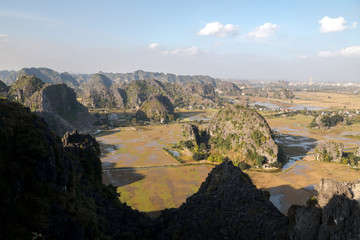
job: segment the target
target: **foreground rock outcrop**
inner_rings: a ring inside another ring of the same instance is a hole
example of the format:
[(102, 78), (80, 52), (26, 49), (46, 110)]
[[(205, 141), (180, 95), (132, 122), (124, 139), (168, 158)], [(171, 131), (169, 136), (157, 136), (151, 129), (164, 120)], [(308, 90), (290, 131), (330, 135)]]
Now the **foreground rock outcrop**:
[(319, 184), (315, 185), (315, 189), (318, 191), (317, 202), (318, 202), (316, 206), (310, 206), (306, 207), (302, 206), (292, 206), (289, 210), (288, 215), (290, 219), (290, 239), (353, 239), (360, 239), (360, 221), (359, 190), (360, 184), (359, 180), (352, 183), (343, 183), (330, 179), (323, 179)]
[(54, 133), (49, 130), (47, 124), (39, 117), (17, 103), (4, 100), (0, 100), (0, 222), (0, 239), (30, 239), (40, 234), (46, 239), (103, 239), (144, 238), (145, 232), (149, 227), (150, 221), (147, 217), (119, 202), (116, 191), (113, 187), (101, 185), (101, 165), (99, 157), (99, 146), (93, 137), (75, 132), (67, 133), (62, 142)]
[(157, 239), (168, 239), (172, 238), (181, 239), (287, 239), (287, 218), (275, 208), (273, 204), (267, 200), (263, 193), (254, 186), (249, 177), (238, 168), (233, 165), (231, 161), (226, 161), (213, 169), (209, 174), (205, 182), (203, 182), (198, 192), (187, 199), (185, 203), (177, 210), (168, 210), (164, 211), (158, 220), (160, 226), (166, 229), (156, 236)]

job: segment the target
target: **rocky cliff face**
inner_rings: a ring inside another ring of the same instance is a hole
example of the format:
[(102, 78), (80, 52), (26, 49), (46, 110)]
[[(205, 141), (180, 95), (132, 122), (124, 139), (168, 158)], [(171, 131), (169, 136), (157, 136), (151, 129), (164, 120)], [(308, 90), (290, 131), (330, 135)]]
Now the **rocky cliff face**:
[(315, 185), (315, 188), (318, 192), (317, 200), (319, 205), (307, 207), (293, 206), (289, 209), (290, 225), (290, 239), (359, 239), (360, 233), (360, 207), (358, 202), (359, 198), (358, 191), (360, 185), (359, 181), (352, 183), (343, 183), (330, 179), (323, 179), (319, 184)]
[(157, 239), (168, 239), (172, 238), (181, 239), (287, 239), (287, 218), (278, 211), (252, 183), (248, 176), (230, 162), (224, 162), (213, 169), (201, 186), (198, 192), (187, 199), (185, 203), (177, 210), (168, 210), (163, 212), (158, 220), (160, 226), (164, 226), (166, 229), (156, 236)]
[(263, 162), (274, 163), (282, 160), (281, 150), (279, 152), (279, 147), (275, 142), (272, 136), (271, 131), (265, 119), (254, 110), (238, 105), (228, 105), (216, 114), (207, 126), (207, 130), (211, 137), (210, 142), (212, 142), (218, 149), (225, 148), (223, 153), (231, 159), (236, 159), (256, 161), (259, 159), (264, 158)]

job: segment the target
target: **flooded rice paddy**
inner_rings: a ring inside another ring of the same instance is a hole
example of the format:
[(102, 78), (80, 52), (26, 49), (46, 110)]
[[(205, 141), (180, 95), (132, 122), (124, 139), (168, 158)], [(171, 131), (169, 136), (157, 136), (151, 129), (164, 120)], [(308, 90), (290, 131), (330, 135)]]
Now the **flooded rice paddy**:
[[(163, 147), (169, 148), (172, 144), (178, 142), (181, 138), (181, 124), (172, 124), (170, 125), (147, 125), (149, 126), (119, 128), (108, 131), (99, 132), (97, 138), (100, 144), (102, 153), (101, 158), (103, 169), (103, 180), (105, 184), (112, 184), (118, 187), (121, 201), (125, 202), (133, 208), (147, 213), (152, 216), (157, 216), (160, 211), (166, 208), (179, 207), (190, 196), (196, 192), (214, 166), (198, 165), (185, 166), (180, 164), (163, 151)], [(290, 157), (289, 161), (280, 172), (274, 173), (247, 171), (256, 187), (268, 190), (271, 195), (270, 199), (277, 208), (285, 214), (292, 204), (304, 205), (309, 197), (316, 194), (314, 187), (323, 177), (331, 177), (341, 181), (347, 181), (360, 178), (360, 172), (343, 165), (330, 163), (323, 163), (315, 161), (313, 156), (309, 155), (320, 141), (332, 140), (344, 143), (345, 147), (352, 147), (360, 145), (360, 141), (353, 139), (346, 138), (347, 132), (352, 134), (360, 132), (360, 125), (351, 129), (324, 133), (307, 129), (306, 127), (312, 118), (300, 117), (298, 118), (289, 118), (267, 119), (270, 127), (277, 131), (276, 140)], [(201, 120), (209, 116), (200, 111), (197, 115)], [(185, 114), (185, 119), (194, 119), (191, 114)], [(179, 154), (173, 151), (174, 155)]]

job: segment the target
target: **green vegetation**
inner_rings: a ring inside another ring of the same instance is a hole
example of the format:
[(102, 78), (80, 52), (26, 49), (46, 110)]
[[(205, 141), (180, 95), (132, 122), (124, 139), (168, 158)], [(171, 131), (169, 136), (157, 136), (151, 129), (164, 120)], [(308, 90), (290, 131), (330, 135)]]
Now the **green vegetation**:
[[(101, 167), (98, 155), (98, 149), (89, 151), (80, 147), (72, 153), (63, 150), (61, 140), (49, 131), (44, 121), (18, 104), (4, 100), (0, 100), (0, 190), (2, 194), (0, 200), (1, 207), (0, 212), (3, 221), (0, 227), (3, 237), (7, 239), (29, 239), (33, 236), (32, 232), (43, 234), (46, 230), (50, 231), (51, 238), (56, 238), (56, 230), (57, 218), (77, 224), (80, 228), (91, 229), (87, 234), (100, 238), (105, 237), (99, 228), (101, 219), (96, 215), (97, 207), (93, 197), (88, 194), (95, 189), (100, 194), (105, 194), (111, 202), (118, 198), (113, 187), (106, 187), (101, 184)], [(119, 201), (117, 206), (121, 206)]]
[(355, 155), (355, 154), (351, 152), (352, 153), (344, 153), (344, 155), (341, 159), (341, 163), (348, 165), (346, 164), (349, 164), (351, 166), (358, 166), (360, 163), (360, 157)]

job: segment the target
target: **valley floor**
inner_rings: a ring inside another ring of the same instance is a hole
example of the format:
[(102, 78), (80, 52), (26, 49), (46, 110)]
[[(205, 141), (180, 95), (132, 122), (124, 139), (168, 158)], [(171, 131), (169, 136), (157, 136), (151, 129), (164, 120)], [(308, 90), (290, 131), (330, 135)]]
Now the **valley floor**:
[[(163, 151), (164, 147), (168, 148), (181, 139), (181, 124), (169, 124), (167, 125), (153, 125), (129, 127), (124, 127), (98, 133), (96, 137), (100, 144), (103, 154), (101, 158), (103, 166), (103, 180), (105, 184), (111, 183), (118, 187), (121, 201), (125, 202), (133, 208), (147, 213), (151, 216), (157, 216), (162, 209), (178, 207), (191, 195), (196, 192), (214, 166), (204, 164), (198, 165), (182, 165)], [(312, 117), (301, 115), (290, 117), (272, 117), (270, 113), (261, 112), (268, 122), (270, 127), (278, 132), (276, 139), (277, 143), (284, 147), (285, 152), (290, 156), (290, 161), (282, 171), (273, 173), (268, 172), (246, 171), (256, 186), (267, 190), (272, 194), (270, 199), (285, 215), (290, 205), (295, 204), (305, 205), (307, 199), (312, 195), (316, 195), (313, 185), (317, 183), (323, 178), (331, 178), (341, 181), (348, 181), (360, 178), (360, 171), (341, 164), (320, 162), (314, 161), (314, 157), (310, 155), (318, 143), (324, 141), (331, 141), (342, 142), (346, 148), (352, 148), (360, 145), (360, 140), (345, 137), (346, 134), (360, 134), (360, 124), (336, 127), (329, 131), (311, 130), (305, 127), (312, 121)], [(200, 120), (209, 118), (216, 113), (215, 109), (210, 111), (187, 111), (181, 113), (181, 120)]]

